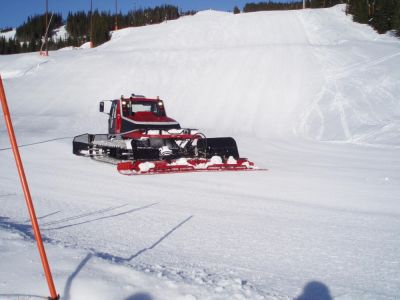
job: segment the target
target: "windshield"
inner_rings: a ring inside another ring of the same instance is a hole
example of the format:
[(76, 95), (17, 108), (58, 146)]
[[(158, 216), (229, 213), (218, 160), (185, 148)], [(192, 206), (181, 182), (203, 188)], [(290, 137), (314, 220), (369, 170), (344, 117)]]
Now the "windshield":
[(155, 115), (159, 115), (159, 108), (156, 102), (142, 101), (144, 102), (136, 101), (122, 101), (122, 107), (123, 115), (126, 116), (132, 116), (136, 113), (139, 112), (151, 112), (155, 114)]

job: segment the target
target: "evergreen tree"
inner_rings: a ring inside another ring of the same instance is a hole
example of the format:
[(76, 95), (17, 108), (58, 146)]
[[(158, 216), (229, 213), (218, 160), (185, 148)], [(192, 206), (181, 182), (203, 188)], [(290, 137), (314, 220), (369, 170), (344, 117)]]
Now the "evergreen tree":
[(5, 54), (6, 42), (5, 37), (1, 36), (0, 37), (0, 54)]
[(393, 13), (392, 24), (393, 28), (398, 36), (400, 37), (400, 0), (396, 0), (394, 4), (394, 9)]
[[(46, 18), (45, 14), (41, 15), (36, 15), (32, 17), (28, 17), (26, 21), (21, 26), (17, 27), (16, 32), (16, 36), (19, 40), (24, 41), (30, 41), (33, 37), (37, 40), (41, 39), (41, 37), (45, 35), (46, 27)], [(49, 36), (51, 36), (51, 32), (55, 29), (63, 25), (62, 16), (61, 14), (54, 14), (49, 25)], [(50, 20), (51, 13), (48, 20)]]
[(374, 13), (371, 20), (371, 24), (378, 33), (385, 33), (393, 28), (392, 25), (394, 14), (395, 5), (394, 0), (381, 0), (374, 3), (374, 7), (373, 11)]
[[(195, 11), (183, 12), (180, 14), (177, 7), (169, 5), (155, 7), (131, 11), (126, 14), (119, 13), (113, 15), (109, 12), (105, 12), (93, 11), (93, 41), (95, 46), (102, 44), (110, 39), (110, 31), (114, 30), (115, 22), (116, 16), (118, 20), (118, 26), (120, 29), (130, 26), (141, 26), (149, 24), (156, 24), (168, 20), (178, 19), (181, 15), (192, 15), (196, 13)], [(45, 15), (35, 15), (27, 18), (25, 22), (17, 28), (16, 38), (8, 41), (4, 37), (0, 37), (0, 54), (6, 54), (38, 51), (41, 47), (46, 28)], [(68, 33), (68, 38), (64, 40), (60, 38), (56, 40), (51, 38), (53, 30), (63, 25), (62, 14), (54, 14), (50, 24), (49, 31), (48, 50), (54, 50), (68, 46), (73, 46), (77, 47), (90, 40), (90, 36), (91, 14), (83, 11), (79, 11), (74, 13), (68, 12), (66, 23), (66, 29)], [(12, 30), (12, 28), (5, 28), (0, 31), (7, 31)]]
[(246, 3), (244, 7), (243, 8), (243, 12), (247, 13), (248, 12), (263, 11), (280, 10), (284, 10), (301, 9), (303, 4), (302, 5), (302, 1), (288, 2), (274, 2), (268, 1), (270, 2), (249, 3)]
[(325, 0), (310, 0), (310, 8), (321, 8), (325, 7)]
[(22, 53), (28, 52), (28, 44), (25, 42), (24, 41), (21, 48), (21, 52), (24, 52)]
[(346, 10), (347, 12), (348, 13), (353, 15), (353, 19), (355, 22), (367, 24), (369, 21), (369, 14), (370, 8), (368, 0), (349, 0), (348, 5)]
[(4, 27), (6, 28), (1, 28), (0, 31), (0, 33), (4, 33), (7, 32), (12, 31), (12, 28), (10, 27)]
[(234, 15), (235, 14), (239, 14), (240, 12), (240, 10), (236, 5), (233, 10)]
[(352, 14), (355, 22), (370, 24), (378, 33), (384, 33), (390, 30), (394, 30), (398, 34), (400, 35), (400, 0), (349, 0), (347, 5), (346, 12)]
[(34, 52), (40, 49), (37, 48), (39, 48), (36, 43), (36, 40), (33, 36), (32, 38), (29, 42), (28, 49), (29, 52)]

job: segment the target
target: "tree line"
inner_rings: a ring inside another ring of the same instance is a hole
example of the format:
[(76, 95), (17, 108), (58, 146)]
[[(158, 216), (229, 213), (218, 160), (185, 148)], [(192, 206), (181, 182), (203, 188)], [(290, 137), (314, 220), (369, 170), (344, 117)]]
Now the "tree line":
[[(186, 12), (179, 12), (178, 7), (170, 5), (165, 5), (131, 11), (126, 14), (119, 13), (114, 15), (109, 12), (100, 12), (96, 9), (93, 13), (81, 11), (80, 12), (68, 13), (67, 18), (64, 22), (60, 13), (49, 13), (48, 20), (52, 16), (49, 28), (48, 50), (55, 50), (69, 46), (79, 46), (86, 42), (90, 41), (91, 35), (94, 46), (97, 46), (109, 40), (111, 31), (114, 30), (116, 25), (120, 29), (128, 27), (134, 27), (160, 23), (164, 21), (173, 20), (178, 18), (182, 15), (192, 14), (196, 13), (192, 11)], [(38, 51), (40, 50), (43, 42), (46, 29), (46, 14), (30, 16), (21, 26), (17, 27), (15, 38), (7, 39), (0, 37), (0, 54), (9, 54)], [(65, 40), (61, 38), (55, 39), (54, 34), (54, 30), (65, 24), (68, 36)], [(1, 31), (7, 32), (12, 28), (6, 28)]]
[[(286, 10), (303, 9), (303, 1), (285, 2), (277, 2), (269, 1), (267, 2), (261, 2), (255, 3), (251, 2), (245, 4), (242, 11), (245, 13), (249, 12), (264, 11), (282, 10)], [(306, 0), (305, 3), (306, 8), (321, 8), (330, 7), (344, 2), (341, 0)], [(239, 8), (235, 6), (234, 9), (234, 13), (240, 12)]]
[(126, 14), (120, 13), (116, 15), (109, 12), (104, 12), (94, 11), (92, 17), (91, 13), (82, 11), (68, 14), (66, 24), (66, 28), (69, 35), (73, 41), (73, 45), (79, 45), (90, 40), (91, 29), (91, 22), (93, 22), (92, 40), (95, 46), (102, 44), (110, 39), (110, 32), (116, 28), (120, 29), (128, 27), (135, 27), (153, 24), (158, 24), (164, 21), (178, 19), (180, 15), (178, 8), (171, 5), (165, 5), (163, 6), (157, 6), (153, 8), (142, 9), (131, 11)]
[[(368, 24), (374, 28), (380, 34), (392, 31), (400, 37), (400, 0), (320, 0), (306, 0), (305, 4), (307, 8), (320, 8), (331, 7), (338, 4), (347, 3), (346, 8), (346, 13), (353, 15), (353, 21), (361, 23)], [(287, 2), (270, 2), (246, 3), (242, 11), (246, 13), (260, 11), (283, 10), (301, 9), (303, 5), (303, 1)], [(233, 10), (234, 13), (240, 13), (240, 10), (236, 5)]]
[[(196, 11), (181, 12), (176, 6), (166, 5), (130, 11), (126, 14), (94, 11), (92, 14), (84, 11), (69, 13), (65, 22), (60, 13), (49, 13), (48, 18), (52, 20), (49, 25), (49, 31), (48, 50), (55, 50), (69, 46), (79, 46), (86, 42), (90, 41), (91, 35), (94, 46), (100, 45), (110, 39), (110, 33), (117, 25), (119, 29), (160, 23), (164, 21), (176, 19), (183, 15), (194, 15)], [(353, 15), (353, 21), (370, 25), (379, 33), (385, 33), (392, 30), (400, 37), (400, 0), (347, 0), (346, 13)], [(42, 14), (29, 17), (22, 25), (17, 28), (15, 38), (8, 39), (0, 36), (0, 54), (9, 54), (38, 51), (42, 46), (46, 28), (46, 15)], [(272, 10), (281, 10), (302, 9), (303, 1), (287, 2), (270, 2), (246, 3), (242, 11), (246, 13), (250, 12)], [(343, 2), (343, 0), (306, 0), (306, 8), (317, 8), (330, 7)], [(69, 37), (65, 39), (53, 37), (55, 29), (65, 24)], [(2, 28), (0, 32), (3, 33), (12, 30), (12, 28)], [(236, 5), (232, 12), (240, 14), (240, 10)]]
[(400, 37), (400, 0), (348, 0), (346, 12), (353, 15), (353, 20), (360, 23), (367, 24), (371, 26), (379, 33), (385, 33), (392, 30)]
[(13, 30), (13, 28), (11, 27), (4, 27), (6, 28), (1, 28), (0, 31), (0, 33), (3, 33), (8, 32)]

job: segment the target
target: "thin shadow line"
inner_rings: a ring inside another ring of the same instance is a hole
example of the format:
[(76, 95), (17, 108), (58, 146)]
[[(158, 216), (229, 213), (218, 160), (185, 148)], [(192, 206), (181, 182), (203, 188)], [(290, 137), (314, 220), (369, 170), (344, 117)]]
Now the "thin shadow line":
[[(18, 148), (30, 146), (40, 144), (46, 143), (54, 141), (66, 139), (70, 139), (74, 137), (60, 137), (62, 138), (57, 138), (41, 141), (27, 144), (19, 145), (18, 144)], [(11, 148), (12, 147), (8, 147), (4, 148), (0, 148), (0, 151), (10, 150)]]
[(129, 261), (135, 258), (145, 252), (154, 248), (170, 235), (176, 230), (187, 222), (192, 218), (193, 218), (193, 215), (192, 215), (187, 218), (174, 227), (158, 240), (148, 248), (145, 248), (139, 251), (138, 252), (127, 259)]
[(88, 253), (86, 257), (82, 260), (76, 269), (68, 278), (64, 289), (64, 293), (61, 299), (68, 300), (70, 299), (70, 294), (72, 283), (75, 278), (80, 272), (82, 269), (87, 263), (91, 258), (94, 255), (90, 253)]
[(43, 226), (45, 226), (57, 224), (65, 222), (74, 220), (88, 216), (99, 214), (117, 209), (128, 205), (129, 204), (124, 204), (122, 205), (117, 206), (101, 209), (96, 211), (78, 215), (58, 220), (52, 221), (46, 223), (40, 224)]
[(187, 218), (174, 227), (154, 243), (149, 247), (147, 247), (139, 251), (133, 255), (127, 258), (116, 256), (106, 253), (97, 252), (94, 254), (98, 257), (118, 263), (130, 261), (147, 251), (153, 249), (169, 236), (180, 227), (190, 220), (190, 219), (194, 217), (193, 215), (192, 215)]
[(154, 203), (141, 207), (132, 209), (127, 211), (112, 215), (108, 216), (106, 216), (94, 219), (81, 222), (67, 225), (58, 227), (48, 228), (44, 228), (41, 230), (55, 230), (62, 229), (66, 228), (80, 225), (100, 220), (105, 219), (116, 217), (127, 214), (137, 211), (145, 209), (155, 205), (159, 203)]
[(13, 293), (9, 294), (0, 294), (0, 297), (18, 297), (17, 299), (19, 299), (19, 297), (25, 297), (34, 298), (45, 299), (49, 299), (48, 297), (44, 296), (35, 295), (27, 294), (22, 294)]
[[(38, 221), (39, 219), (43, 219), (45, 218), (56, 214), (62, 211), (57, 211), (43, 216), (37, 217)], [(30, 219), (27, 219), (27, 220), (23, 222), (26, 223), (30, 222)]]
[(0, 197), (5, 197), (18, 195), (16, 193), (12, 193), (10, 194), (1, 194)]

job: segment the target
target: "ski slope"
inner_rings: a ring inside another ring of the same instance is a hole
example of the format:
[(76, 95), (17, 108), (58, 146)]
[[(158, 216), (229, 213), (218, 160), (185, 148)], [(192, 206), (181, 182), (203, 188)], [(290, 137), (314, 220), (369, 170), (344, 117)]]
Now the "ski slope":
[[(45, 59), (35, 53), (0, 57), (0, 73), (3, 78), (19, 143), (26, 170), (59, 292), (67, 299), (396, 299), (400, 293), (400, 217), (400, 101), (400, 41), (388, 35), (379, 35), (367, 26), (353, 23), (340, 5), (329, 9), (251, 13), (236, 15), (213, 11), (207, 11), (158, 25), (124, 29), (113, 33), (112, 40), (94, 49), (58, 50)], [(268, 171), (188, 174), (130, 177), (119, 175), (114, 166), (72, 156), (71, 137), (86, 132), (101, 133), (106, 131), (107, 116), (98, 112), (98, 101), (132, 93), (159, 96), (165, 101), (167, 113), (186, 127), (200, 128), (208, 136), (235, 136), (240, 153)], [(27, 257), (34, 249), (24, 202), (8, 141), (4, 123), (0, 120), (0, 265), (0, 296), (7, 299), (24, 295), (48, 295), (38, 261)]]
[(16, 34), (16, 29), (12, 29), (12, 30), (0, 33), (0, 37), (4, 37), (7, 41), (9, 39), (14, 39)]

